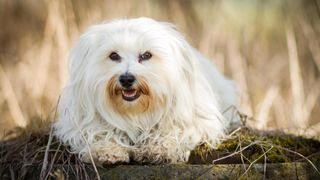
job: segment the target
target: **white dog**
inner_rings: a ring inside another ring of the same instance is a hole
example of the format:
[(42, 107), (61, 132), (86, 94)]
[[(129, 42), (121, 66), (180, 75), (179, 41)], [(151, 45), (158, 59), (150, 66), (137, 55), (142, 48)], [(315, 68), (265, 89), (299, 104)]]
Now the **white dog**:
[(71, 147), (85, 161), (90, 161), (92, 157), (95, 161), (110, 163), (135, 161), (156, 163), (165, 162), (183, 162), (188, 160), (189, 153), (197, 144), (206, 143), (213, 147), (217, 145), (231, 123), (238, 123), (238, 118), (232, 121), (231, 114), (223, 115), (223, 111), (232, 105), (237, 106), (237, 95), (232, 81), (228, 80), (206, 59), (196, 50), (191, 47), (173, 25), (145, 18), (117, 20), (93, 26), (85, 33), (81, 37), (70, 56), (70, 79), (61, 97), (59, 107), (59, 119), (54, 125), (56, 136)]

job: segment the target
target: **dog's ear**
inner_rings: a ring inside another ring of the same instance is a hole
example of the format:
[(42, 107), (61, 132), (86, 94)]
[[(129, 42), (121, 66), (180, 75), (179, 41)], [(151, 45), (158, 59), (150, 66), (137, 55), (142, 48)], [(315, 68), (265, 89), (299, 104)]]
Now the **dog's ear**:
[(196, 81), (198, 73), (197, 72), (198, 60), (194, 50), (191, 46), (185, 39), (183, 35), (179, 32), (177, 30), (174, 25), (167, 23), (162, 24), (167, 32), (166, 34), (168, 38), (167, 42), (171, 49), (174, 54), (174, 60), (177, 61), (178, 66), (177, 67), (180, 74), (179, 78), (180, 80), (179, 84), (177, 89), (184, 89), (183, 91), (179, 90), (175, 92), (177, 93), (174, 96), (175, 108), (182, 110), (178, 110), (176, 116), (180, 119), (190, 120), (189, 116), (190, 117), (195, 115), (195, 102), (189, 99), (195, 97), (196, 91)]
[(91, 32), (86, 32), (88, 33), (83, 34), (78, 41), (75, 46), (72, 50), (69, 57), (69, 64), (70, 80), (75, 81), (79, 80), (83, 77), (85, 70), (86, 65), (89, 61), (89, 59), (88, 58), (94, 47), (95, 43), (94, 44), (95, 39), (95, 35), (91, 34), (89, 33)]
[(185, 77), (188, 81), (191, 87), (193, 86), (195, 73), (196, 68), (194, 67), (198, 65), (197, 60), (198, 62), (195, 52), (194, 48), (188, 43), (183, 35), (177, 30), (176, 26), (170, 23), (164, 22), (162, 22), (162, 24), (171, 35), (172, 45), (174, 49), (176, 49), (180, 57), (180, 61), (179, 63), (183, 65), (181, 66)]
[(87, 63), (90, 61), (90, 54), (92, 54), (93, 50), (96, 46), (96, 36), (92, 33), (90, 33), (90, 29), (86, 33), (82, 35), (72, 50), (70, 54), (69, 61), (69, 80), (67, 85), (64, 89), (61, 98), (61, 102), (59, 106), (61, 116), (60, 118), (69, 120), (82, 121), (82, 119), (90, 119), (89, 116), (94, 116), (91, 114), (94, 114), (93, 105), (89, 105), (91, 101), (90, 97), (88, 97), (87, 92), (88, 90), (85, 85)]

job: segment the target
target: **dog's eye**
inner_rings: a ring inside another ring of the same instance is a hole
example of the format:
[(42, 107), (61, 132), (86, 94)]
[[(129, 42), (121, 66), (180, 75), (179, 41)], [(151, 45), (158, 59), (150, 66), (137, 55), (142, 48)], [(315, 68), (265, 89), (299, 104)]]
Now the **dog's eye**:
[(149, 60), (152, 56), (152, 54), (151, 53), (147, 51), (147, 52), (144, 53), (139, 55), (139, 62), (146, 60)]
[(109, 56), (109, 58), (113, 61), (120, 61), (121, 59), (120, 55), (115, 52), (112, 52)]

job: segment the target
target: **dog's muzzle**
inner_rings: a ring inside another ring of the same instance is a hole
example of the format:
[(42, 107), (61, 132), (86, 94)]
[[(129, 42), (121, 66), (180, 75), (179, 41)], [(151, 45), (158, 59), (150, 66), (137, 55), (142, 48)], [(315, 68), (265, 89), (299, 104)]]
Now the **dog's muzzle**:
[(140, 92), (135, 88), (134, 87), (135, 82), (136, 84), (136, 80), (135, 76), (130, 73), (127, 73), (120, 75), (119, 80), (120, 83), (122, 88), (121, 93), (122, 91), (122, 98), (127, 101), (132, 101), (136, 99), (140, 96)]

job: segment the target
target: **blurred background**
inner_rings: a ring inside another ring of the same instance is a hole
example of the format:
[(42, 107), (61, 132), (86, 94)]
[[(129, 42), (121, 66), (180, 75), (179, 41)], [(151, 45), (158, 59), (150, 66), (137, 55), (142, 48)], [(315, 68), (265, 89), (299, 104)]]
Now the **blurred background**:
[(200, 1), (180, 0), (132, 0), (128, 1), (120, 0), (26, 0), (0, 0), (0, 140), (8, 131), (17, 126), (23, 127), (30, 122), (35, 123), (42, 121), (52, 121), (59, 94), (68, 77), (67, 62), (69, 51), (88, 26), (107, 20), (145, 16), (159, 20), (173, 23), (186, 37), (191, 44), (216, 63), (218, 68), (237, 83), (241, 97), (241, 111), (250, 117), (247, 121), (248, 125), (261, 129), (279, 129), (319, 137), (320, 129), (320, 1), (314, 0), (244, 0), (240, 1), (204, 0)]

